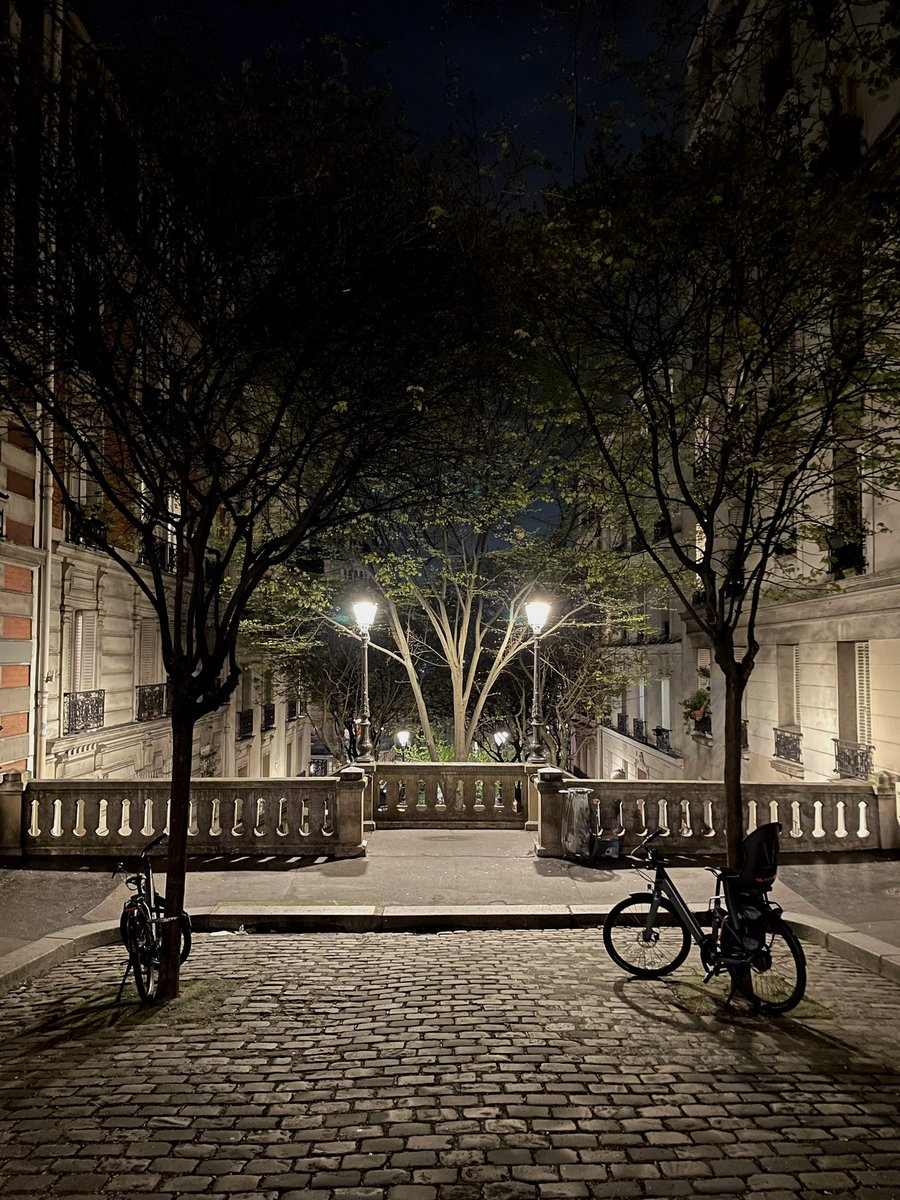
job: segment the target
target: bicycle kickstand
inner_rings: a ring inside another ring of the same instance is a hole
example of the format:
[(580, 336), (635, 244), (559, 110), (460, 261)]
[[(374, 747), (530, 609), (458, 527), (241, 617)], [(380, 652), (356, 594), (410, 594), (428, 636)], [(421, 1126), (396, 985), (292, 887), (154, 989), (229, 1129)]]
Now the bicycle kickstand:
[(132, 969), (132, 964), (130, 956), (121, 982), (119, 988), (116, 999), (116, 1004), (120, 1003), (123, 991), (130, 972)]

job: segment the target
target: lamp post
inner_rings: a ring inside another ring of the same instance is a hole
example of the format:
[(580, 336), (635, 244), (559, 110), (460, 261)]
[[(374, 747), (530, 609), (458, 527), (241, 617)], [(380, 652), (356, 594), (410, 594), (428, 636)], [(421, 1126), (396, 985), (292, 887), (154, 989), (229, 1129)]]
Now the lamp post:
[(352, 605), (355, 621), (360, 631), (362, 644), (362, 712), (359, 728), (358, 750), (357, 761), (365, 763), (372, 761), (373, 745), (370, 732), (371, 726), (369, 707), (368, 664), (369, 631), (374, 622), (378, 604), (370, 601), (359, 601)]
[(410, 743), (411, 737), (410, 731), (406, 729), (401, 729), (396, 732), (395, 740), (399, 748), (401, 761), (405, 760), (405, 752)]
[(498, 757), (502, 762), (503, 758), (503, 749), (507, 742), (510, 736), (508, 730), (496, 730), (493, 735), (493, 739), (497, 748)]
[(550, 606), (548, 602), (535, 600), (526, 604), (526, 617), (534, 635), (533, 652), (533, 689), (530, 725), (531, 729), (528, 746), (527, 762), (534, 764), (542, 764), (546, 762), (543, 751), (544, 737), (544, 725), (541, 707), (540, 686), (540, 635), (548, 617)]

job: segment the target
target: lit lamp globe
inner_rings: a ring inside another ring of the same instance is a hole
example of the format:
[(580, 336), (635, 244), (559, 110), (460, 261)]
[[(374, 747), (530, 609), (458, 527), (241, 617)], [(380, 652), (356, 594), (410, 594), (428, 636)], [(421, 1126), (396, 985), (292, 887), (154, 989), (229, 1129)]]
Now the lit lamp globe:
[(527, 621), (536, 636), (539, 635), (545, 625), (549, 614), (550, 605), (547, 601), (534, 600), (526, 604), (525, 608)]
[(374, 623), (378, 607), (376, 603), (369, 601), (358, 601), (352, 605), (355, 620), (361, 631), (366, 632), (370, 629)]

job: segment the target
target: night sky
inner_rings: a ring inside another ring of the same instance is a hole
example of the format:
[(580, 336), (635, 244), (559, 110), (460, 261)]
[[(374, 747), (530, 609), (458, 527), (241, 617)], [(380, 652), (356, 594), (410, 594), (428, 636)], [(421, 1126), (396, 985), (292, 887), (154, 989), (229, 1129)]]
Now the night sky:
[[(117, 39), (166, 33), (228, 57), (236, 65), (278, 43), (288, 60), (305, 38), (331, 34), (346, 40), (359, 82), (388, 85), (410, 131), (427, 147), (441, 140), (461, 117), (477, 114), (478, 130), (485, 137), (504, 131), (517, 146), (549, 156), (559, 169), (547, 172), (545, 179), (570, 177), (574, 160), (576, 171), (591, 140), (587, 130), (581, 132), (573, 157), (571, 116), (558, 97), (573, 86), (573, 23), (564, 15), (534, 0), (336, 0), (191, 0), (168, 4), (160, 0), (84, 0), (81, 7), (98, 35)], [(579, 62), (579, 79), (584, 105), (620, 100), (633, 107), (633, 97), (622, 81), (599, 83), (588, 27), (614, 33), (628, 58), (646, 53), (654, 41), (650, 32), (658, 0), (635, 0), (632, 4), (611, 5), (598, 25), (594, 16), (584, 23)]]

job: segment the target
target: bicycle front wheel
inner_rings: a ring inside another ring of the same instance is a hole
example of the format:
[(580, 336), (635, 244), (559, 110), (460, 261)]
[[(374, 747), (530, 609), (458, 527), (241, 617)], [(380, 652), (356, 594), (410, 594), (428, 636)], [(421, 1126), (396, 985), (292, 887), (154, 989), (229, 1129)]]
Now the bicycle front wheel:
[(142, 907), (127, 910), (124, 918), (125, 924), (125, 941), (133, 971), (137, 990), (142, 1001), (151, 1001), (155, 997), (158, 977), (158, 953), (151, 919), (146, 909)]
[(631, 897), (617, 904), (609, 913), (603, 925), (603, 941), (608, 954), (619, 967), (638, 978), (659, 978), (675, 970), (685, 961), (690, 949), (691, 937), (672, 905), (667, 900), (659, 898), (652, 909), (652, 897)]
[(736, 983), (741, 994), (763, 1014), (774, 1015), (785, 1013), (798, 1005), (805, 992), (807, 979), (805, 956), (796, 934), (778, 917), (768, 926), (763, 943), (751, 958), (748, 968), (736, 969)]

